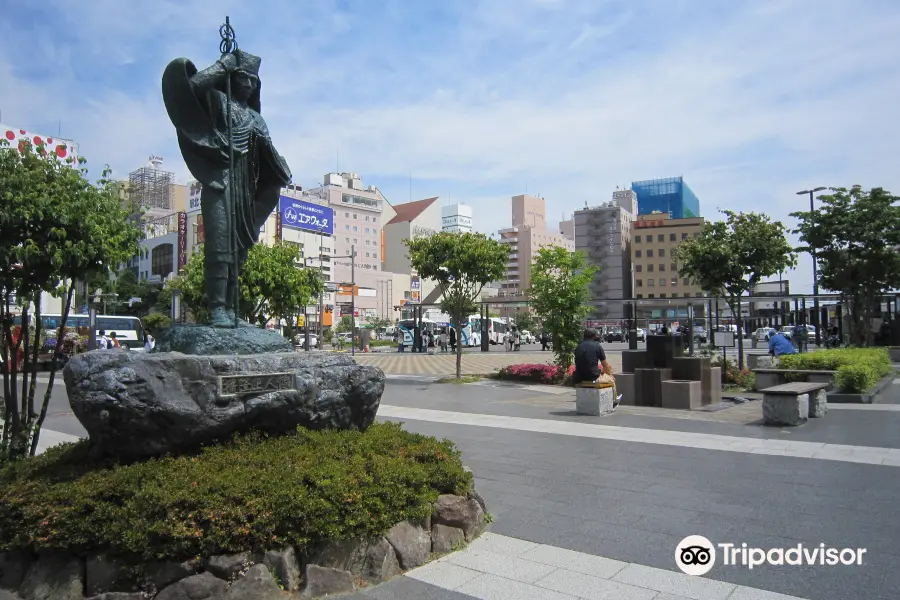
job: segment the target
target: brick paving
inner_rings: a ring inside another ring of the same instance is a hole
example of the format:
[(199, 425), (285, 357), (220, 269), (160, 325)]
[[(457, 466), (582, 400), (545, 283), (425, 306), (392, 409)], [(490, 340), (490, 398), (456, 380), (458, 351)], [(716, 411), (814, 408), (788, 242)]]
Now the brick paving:
[[(451, 376), (455, 375), (455, 356), (451, 354), (441, 354), (429, 355), (393, 352), (395, 353), (357, 353), (354, 357), (359, 364), (375, 366), (382, 369), (387, 375), (422, 375)], [(493, 373), (504, 367), (515, 364), (532, 363), (551, 363), (554, 356), (548, 352), (506, 352), (502, 351), (482, 353), (465, 353), (462, 358), (462, 374), (488, 374)], [(620, 355), (609, 354), (609, 360), (615, 370), (621, 367)]]

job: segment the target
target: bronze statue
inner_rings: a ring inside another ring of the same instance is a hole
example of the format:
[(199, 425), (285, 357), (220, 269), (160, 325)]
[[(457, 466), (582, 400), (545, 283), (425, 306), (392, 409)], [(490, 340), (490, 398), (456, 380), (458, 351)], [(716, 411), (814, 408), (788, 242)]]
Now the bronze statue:
[(205, 280), (211, 326), (218, 327), (253, 326), (238, 318), (239, 294), (238, 277), (250, 247), (258, 241), (260, 229), (278, 202), (280, 189), (291, 181), (291, 172), (285, 160), (274, 148), (266, 123), (261, 115), (259, 70), (261, 59), (238, 48), (228, 18), (222, 29), (221, 58), (213, 65), (201, 71), (187, 58), (174, 59), (165, 69), (162, 80), (163, 99), (170, 119), (177, 130), (178, 142), (189, 171), (202, 184), (201, 207), (205, 231)]

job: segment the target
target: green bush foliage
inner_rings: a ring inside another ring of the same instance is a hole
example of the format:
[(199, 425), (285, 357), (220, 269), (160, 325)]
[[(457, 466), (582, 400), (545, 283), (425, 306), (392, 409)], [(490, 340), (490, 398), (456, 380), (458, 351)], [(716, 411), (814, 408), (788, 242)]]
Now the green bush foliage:
[[(779, 356), (778, 369), (795, 371), (810, 370), (836, 371), (835, 380), (836, 386), (841, 392), (852, 393), (863, 393), (870, 389), (881, 379), (891, 374), (893, 369), (891, 360), (887, 348), (838, 348), (791, 355)], [(799, 374), (793, 378), (789, 377), (788, 380), (798, 380)]]
[(398, 424), (376, 423), (366, 431), (309, 431), (301, 428), (295, 435), (271, 437), (256, 433), (237, 436), (229, 443), (208, 447), (197, 454), (163, 458), (129, 465), (102, 464), (89, 460), (87, 442), (57, 447), (40, 456), (4, 467), (0, 472), (0, 550), (25, 549), (35, 552), (58, 550), (77, 553), (102, 551), (131, 562), (161, 559), (182, 560), (193, 557), (294, 546), (301, 553), (325, 541), (380, 535), (402, 519), (421, 520), (431, 514), (433, 503), (441, 493), (465, 494), (472, 485), (472, 476), (464, 470), (454, 443), (404, 431)]

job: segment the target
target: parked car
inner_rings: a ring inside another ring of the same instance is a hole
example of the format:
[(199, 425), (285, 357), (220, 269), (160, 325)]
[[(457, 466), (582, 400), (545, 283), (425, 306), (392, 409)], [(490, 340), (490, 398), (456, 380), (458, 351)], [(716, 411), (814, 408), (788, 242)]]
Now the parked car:
[(793, 332), (794, 326), (788, 325), (784, 326), (782, 326), (779, 331), (788, 339), (792, 339)]
[(532, 344), (536, 343), (536, 338), (534, 334), (527, 330), (523, 330), (520, 332), (521, 338), (521, 342), (524, 344)]
[(754, 336), (757, 342), (768, 342), (772, 336), (776, 333), (776, 329), (769, 327), (761, 327), (756, 330)]
[(703, 327), (693, 327), (693, 336), (694, 340), (698, 343), (703, 344), (707, 343), (708, 337), (707, 330)]
[(646, 341), (647, 334), (646, 329), (638, 328), (636, 331), (636, 340), (639, 341)]
[(615, 329), (608, 331), (605, 338), (607, 343), (618, 342), (625, 342), (625, 333), (620, 329)]

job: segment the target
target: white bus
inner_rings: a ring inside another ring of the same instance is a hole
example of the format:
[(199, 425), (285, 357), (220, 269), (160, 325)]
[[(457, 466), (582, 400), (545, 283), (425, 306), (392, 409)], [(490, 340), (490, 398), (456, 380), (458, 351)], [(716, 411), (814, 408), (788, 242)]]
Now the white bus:
[[(465, 345), (474, 346), (480, 345), (482, 332), (480, 315), (475, 314), (468, 317), (468, 326), (463, 329), (463, 339)], [(508, 327), (505, 319), (492, 317), (488, 319), (488, 342), (493, 345), (502, 344)]]
[[(97, 315), (95, 325), (98, 337), (101, 330), (108, 336), (114, 331), (120, 345), (124, 345), (133, 350), (144, 350), (144, 334), (140, 319), (132, 316)], [(55, 337), (57, 331), (62, 322), (62, 315), (56, 314), (41, 314), (42, 330), (47, 332), (48, 336)], [(89, 316), (82, 314), (69, 314), (66, 320), (66, 329), (72, 329), (89, 328)], [(20, 325), (22, 320), (17, 316), (15, 324)]]

